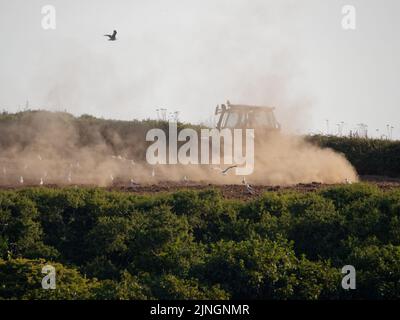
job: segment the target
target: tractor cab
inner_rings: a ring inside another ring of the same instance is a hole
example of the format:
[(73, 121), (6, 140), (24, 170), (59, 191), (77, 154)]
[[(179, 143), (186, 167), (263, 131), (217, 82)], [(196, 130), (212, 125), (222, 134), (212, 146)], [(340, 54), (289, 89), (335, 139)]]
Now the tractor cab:
[(274, 113), (274, 108), (261, 106), (239, 105), (232, 104), (228, 101), (226, 105), (216, 106), (215, 115), (220, 115), (217, 125), (218, 129), (230, 128), (231, 129), (256, 129), (254, 128), (264, 129), (270, 131), (280, 131), (280, 124), (276, 120)]

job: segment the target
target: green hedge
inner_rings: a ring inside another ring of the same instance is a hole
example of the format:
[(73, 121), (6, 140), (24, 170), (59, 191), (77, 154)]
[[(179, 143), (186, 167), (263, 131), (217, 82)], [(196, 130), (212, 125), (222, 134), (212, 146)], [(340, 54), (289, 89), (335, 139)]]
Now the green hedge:
[(320, 146), (330, 148), (345, 155), (360, 175), (380, 175), (392, 177), (400, 177), (400, 141), (396, 141), (372, 139), (368, 139), (344, 137), (326, 136), (318, 135), (307, 137), (307, 140)]
[[(384, 192), (371, 185), (358, 184), (347, 186), (333, 187), (310, 193), (285, 192), (281, 193), (269, 192), (250, 202), (223, 199), (219, 192), (212, 189), (199, 192), (187, 191), (149, 196), (87, 188), (50, 189), (46, 188), (32, 188), (0, 192), (0, 299), (211, 299), (361, 299), (400, 298), (400, 190)], [(57, 273), (57, 290), (41, 290), (41, 266), (52, 263)], [(347, 291), (341, 288), (341, 268), (347, 264), (354, 265), (357, 271), (357, 290)]]

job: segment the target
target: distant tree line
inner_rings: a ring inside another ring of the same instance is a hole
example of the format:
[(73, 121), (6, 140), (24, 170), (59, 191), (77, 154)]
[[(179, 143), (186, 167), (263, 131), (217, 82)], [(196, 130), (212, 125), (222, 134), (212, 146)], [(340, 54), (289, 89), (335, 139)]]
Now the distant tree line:
[(378, 139), (374, 139), (328, 136), (317, 135), (307, 137), (307, 140), (320, 146), (330, 148), (343, 154), (351, 163), (360, 175), (379, 175), (393, 177), (400, 177), (400, 141)]

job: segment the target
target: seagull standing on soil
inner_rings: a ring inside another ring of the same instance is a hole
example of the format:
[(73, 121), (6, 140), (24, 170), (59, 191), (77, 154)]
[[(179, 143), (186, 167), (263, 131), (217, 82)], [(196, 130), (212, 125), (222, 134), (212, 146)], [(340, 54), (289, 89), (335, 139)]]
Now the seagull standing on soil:
[(109, 41), (113, 41), (117, 40), (116, 36), (117, 32), (118, 31), (114, 30), (112, 35), (106, 34), (107, 35), (103, 35), (109, 37), (108, 41), (109, 39)]
[(247, 192), (250, 194), (254, 194), (255, 192), (253, 188), (247, 183), (245, 184)]
[(43, 178), (40, 178), (40, 180), (39, 185), (43, 185), (44, 183)]
[(351, 179), (350, 181), (347, 177), (345, 180), (346, 185), (347, 184), (352, 184)]
[(137, 186), (140, 184), (138, 183), (137, 183), (133, 180), (135, 179), (130, 179), (130, 183), (132, 187)]
[(21, 175), (19, 180), (20, 184), (23, 184), (24, 182), (24, 180), (22, 176)]

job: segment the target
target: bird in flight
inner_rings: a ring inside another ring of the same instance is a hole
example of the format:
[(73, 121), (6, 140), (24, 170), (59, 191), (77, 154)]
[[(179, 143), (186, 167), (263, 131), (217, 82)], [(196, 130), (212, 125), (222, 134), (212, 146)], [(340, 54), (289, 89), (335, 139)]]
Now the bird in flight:
[(227, 175), (227, 173), (229, 170), (237, 167), (237, 165), (234, 165), (230, 166), (225, 169), (223, 169), (219, 167), (213, 167), (214, 171), (215, 170), (221, 171), (219, 172), (223, 175)]
[(109, 41), (113, 41), (117, 40), (116, 36), (117, 32), (118, 31), (114, 30), (112, 35), (109, 34), (103, 35), (109, 37)]

